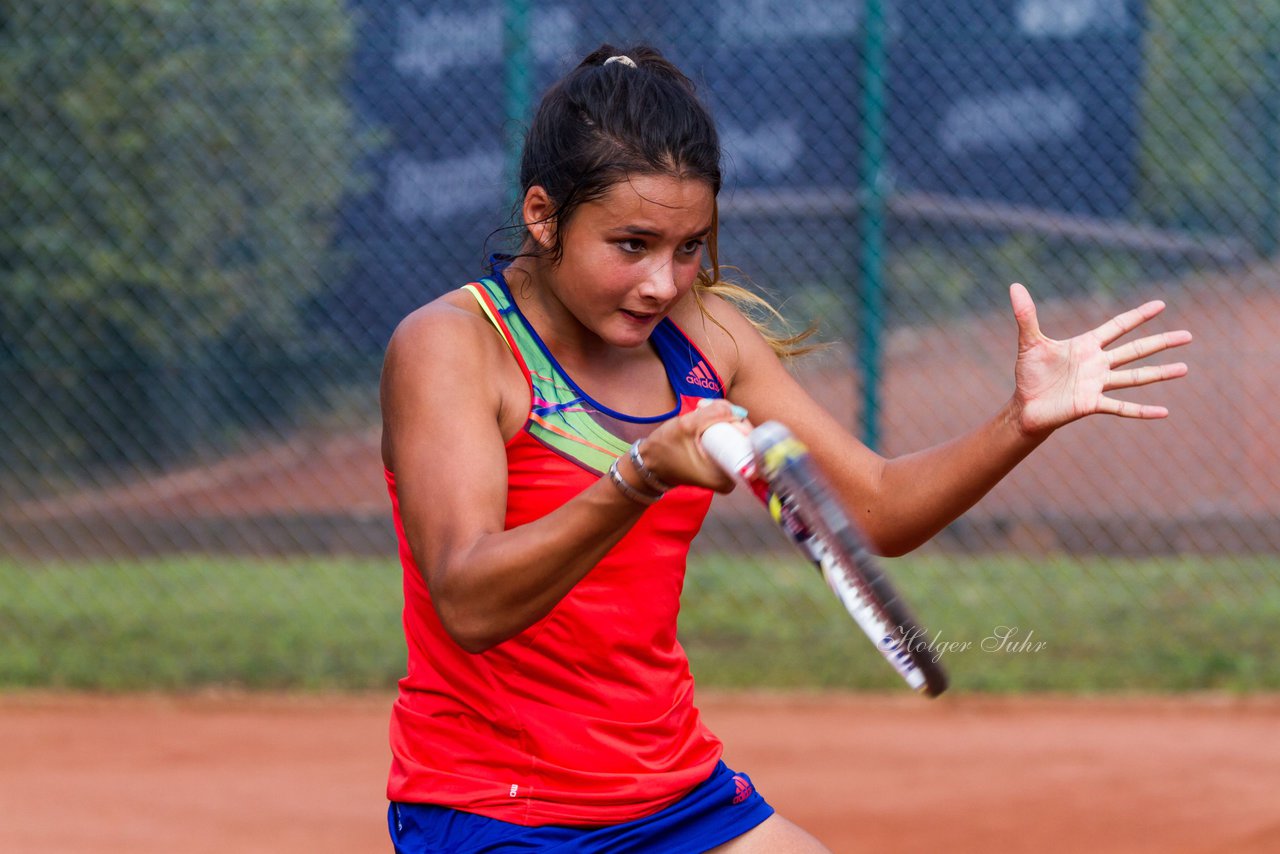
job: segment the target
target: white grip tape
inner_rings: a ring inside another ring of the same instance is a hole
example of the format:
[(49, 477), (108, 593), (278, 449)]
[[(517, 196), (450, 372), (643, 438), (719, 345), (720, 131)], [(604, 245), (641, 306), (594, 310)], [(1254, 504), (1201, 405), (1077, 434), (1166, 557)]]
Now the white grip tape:
[(717, 422), (708, 427), (700, 436), (700, 444), (706, 452), (725, 472), (742, 481), (750, 479), (755, 474), (755, 457), (750, 438), (731, 422)]

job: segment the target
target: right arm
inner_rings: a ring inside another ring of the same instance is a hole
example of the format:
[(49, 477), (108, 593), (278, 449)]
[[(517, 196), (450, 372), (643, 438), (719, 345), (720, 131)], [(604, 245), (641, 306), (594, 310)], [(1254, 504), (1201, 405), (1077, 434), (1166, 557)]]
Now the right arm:
[[(646, 507), (626, 497), (606, 476), (551, 513), (525, 525), (504, 531), (508, 473), (502, 423), (522, 423), (528, 407), (527, 385), (490, 380), (513, 377), (514, 361), (487, 321), (445, 298), (410, 315), (397, 329), (388, 345), (381, 385), (384, 463), (395, 475), (402, 522), (409, 545), (444, 627), (459, 645), (470, 652), (482, 652), (515, 635), (544, 617), (634, 525)], [(708, 424), (731, 417), (727, 403), (669, 421), (645, 441), (677, 464), (662, 470), (667, 483), (693, 483), (726, 491), (732, 484), (696, 449), (696, 438)], [(619, 472), (639, 489), (644, 482), (625, 457)]]

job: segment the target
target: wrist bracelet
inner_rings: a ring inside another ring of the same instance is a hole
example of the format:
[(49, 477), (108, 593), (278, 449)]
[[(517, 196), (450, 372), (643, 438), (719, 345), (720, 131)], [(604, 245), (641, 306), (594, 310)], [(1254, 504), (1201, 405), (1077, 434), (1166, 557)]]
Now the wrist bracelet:
[(609, 469), (609, 477), (624, 496), (633, 501), (645, 505), (652, 505), (662, 497), (662, 493), (656, 494), (647, 494), (630, 485), (621, 475), (618, 469), (620, 458), (614, 460)]
[(640, 448), (645, 439), (638, 439), (630, 447), (629, 455), (631, 461), (644, 480), (661, 494), (669, 491), (672, 487), (664, 482), (648, 469), (642, 458)]

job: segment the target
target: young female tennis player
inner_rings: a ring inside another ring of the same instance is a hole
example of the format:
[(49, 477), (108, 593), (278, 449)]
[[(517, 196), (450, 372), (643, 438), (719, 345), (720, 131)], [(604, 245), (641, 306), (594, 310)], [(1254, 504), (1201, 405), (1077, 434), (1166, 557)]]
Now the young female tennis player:
[(721, 763), (721, 744), (700, 720), (687, 661), (675, 633), (687, 549), (715, 492), (732, 489), (731, 481), (699, 450), (698, 436), (716, 421), (779, 419), (803, 441), (883, 553), (900, 554), (922, 543), (973, 504), (1057, 427), (1092, 413), (1159, 419), (1164, 408), (1112, 400), (1104, 392), (1182, 376), (1184, 364), (1116, 369), (1190, 340), (1185, 331), (1154, 335), (1108, 350), (1103, 348), (1155, 316), (1163, 305), (1150, 302), (1068, 342), (1041, 336), (1032, 300), (1019, 284), (1010, 291), (1019, 334), (1015, 390), (1008, 403), (982, 426), (940, 447), (888, 460), (864, 447), (793, 380), (780, 360), (789, 343), (762, 332), (742, 311), (744, 295), (720, 280), (716, 252), (720, 151), (714, 123), (684, 76), (652, 48), (619, 51), (606, 44), (545, 94), (528, 133), (521, 163), (523, 243), (515, 257), (496, 257), (489, 277), (438, 299), (404, 319), (389, 343), (383, 377), (383, 453), (403, 564), (408, 666), (392, 716), (389, 826), (397, 851), (692, 851), (777, 852), (826, 850), (811, 836), (774, 813), (746, 777)]

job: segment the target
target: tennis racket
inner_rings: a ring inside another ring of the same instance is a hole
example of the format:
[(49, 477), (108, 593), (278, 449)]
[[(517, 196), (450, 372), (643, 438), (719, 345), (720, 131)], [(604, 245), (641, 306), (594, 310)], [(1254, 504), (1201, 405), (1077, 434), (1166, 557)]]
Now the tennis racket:
[(874, 556), (865, 547), (864, 540), (803, 446), (784, 425), (770, 420), (746, 434), (729, 422), (714, 423), (701, 437), (702, 447), (725, 471), (746, 485), (767, 507), (771, 516), (792, 542), (813, 562), (848, 613), (907, 684), (927, 697), (937, 697), (949, 684), (944, 669), (935, 661), (925, 638), (926, 634), (890, 582)]

